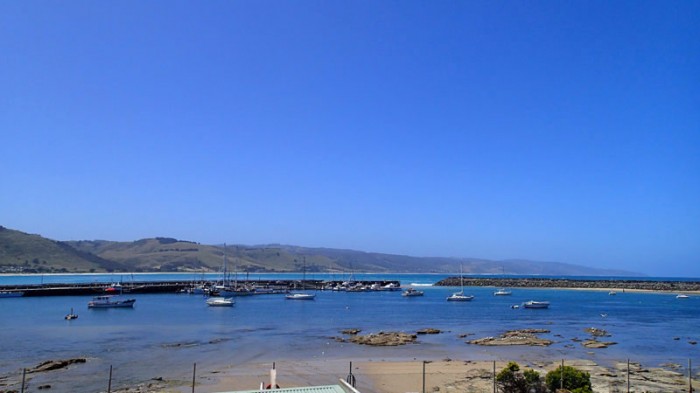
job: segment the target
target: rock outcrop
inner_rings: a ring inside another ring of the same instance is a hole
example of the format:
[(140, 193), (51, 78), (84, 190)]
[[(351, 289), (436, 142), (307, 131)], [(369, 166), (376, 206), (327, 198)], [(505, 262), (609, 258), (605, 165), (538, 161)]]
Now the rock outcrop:
[(552, 345), (553, 341), (541, 338), (535, 335), (541, 333), (549, 333), (550, 331), (546, 329), (524, 329), (509, 331), (498, 337), (487, 337), (468, 341), (469, 344), (492, 346), (526, 345), (529, 346), (547, 346)]
[(49, 371), (61, 369), (73, 364), (82, 363), (86, 363), (86, 358), (73, 358), (75, 359), (55, 360), (51, 360), (43, 362), (33, 368), (27, 370), (27, 373), (33, 373)]
[(410, 344), (416, 342), (417, 336), (416, 334), (411, 334), (400, 332), (381, 332), (365, 335), (355, 335), (349, 338), (347, 341), (357, 344), (375, 346), (396, 346)]

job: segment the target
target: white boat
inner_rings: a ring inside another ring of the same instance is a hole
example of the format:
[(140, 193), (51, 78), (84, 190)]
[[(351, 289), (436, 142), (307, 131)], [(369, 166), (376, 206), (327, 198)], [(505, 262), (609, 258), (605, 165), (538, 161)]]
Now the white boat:
[(523, 305), (524, 308), (537, 309), (545, 309), (549, 307), (550, 303), (547, 301), (538, 301), (530, 300), (532, 301), (525, 302)]
[(406, 290), (402, 292), (402, 296), (407, 297), (412, 297), (423, 296), (425, 292), (411, 288), (407, 288)]
[(88, 302), (88, 308), (124, 308), (133, 307), (136, 300), (134, 299), (127, 299), (123, 300), (116, 296), (106, 295), (94, 297), (92, 301)]
[(472, 295), (465, 295), (461, 290), (460, 292), (456, 292), (447, 297), (446, 301), (461, 301), (461, 302), (473, 300), (474, 296)]
[(679, 294), (675, 297), (678, 299), (685, 299), (689, 298), (689, 296), (684, 294)]
[(0, 291), (0, 298), (20, 297), (24, 296), (24, 292), (20, 291)]
[(617, 294), (616, 291), (612, 290), (609, 292), (610, 297), (611, 296), (615, 296)]
[(208, 306), (217, 307), (229, 307), (233, 306), (234, 302), (235, 301), (231, 298), (217, 297), (212, 297), (208, 299), (207, 298), (206, 302)]
[(461, 302), (470, 301), (475, 297), (472, 295), (466, 295), (464, 294), (463, 285), (463, 281), (462, 268), (460, 265), (460, 273), (461, 291), (457, 292), (454, 293), (447, 297), (446, 301), (457, 301)]
[(315, 298), (315, 294), (299, 293), (291, 293), (293, 294), (288, 294), (284, 297), (289, 300), (314, 300)]
[(500, 289), (499, 289), (492, 294), (495, 296), (508, 296), (512, 295), (512, 292), (502, 288)]

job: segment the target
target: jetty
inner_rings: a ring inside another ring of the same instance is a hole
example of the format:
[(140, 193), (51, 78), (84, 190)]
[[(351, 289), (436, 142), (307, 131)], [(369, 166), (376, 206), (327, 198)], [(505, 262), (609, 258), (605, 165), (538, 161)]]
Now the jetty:
[[(222, 284), (220, 280), (203, 282), (194, 280), (185, 280), (181, 281), (133, 281), (116, 283), (110, 282), (75, 283), (29, 284), (11, 285), (0, 285), (0, 292), (19, 294), (24, 297), (45, 296), (94, 296), (111, 292), (116, 293), (148, 294), (157, 293), (185, 293), (196, 287), (214, 287)], [(400, 282), (396, 280), (353, 281), (351, 287), (346, 286), (348, 282), (328, 280), (238, 280), (234, 282), (227, 282), (226, 287), (241, 291), (241, 294), (260, 294), (283, 293), (293, 290), (328, 290), (354, 292), (381, 290), (400, 290)]]
[[(583, 279), (561, 278), (497, 278), (463, 277), (463, 286), (513, 288), (545, 288), (588, 289), (608, 290), (610, 289), (664, 292), (700, 292), (700, 281), (672, 281), (666, 280), (662, 281), (627, 279)], [(433, 284), (437, 286), (461, 286), (461, 277), (450, 277)]]

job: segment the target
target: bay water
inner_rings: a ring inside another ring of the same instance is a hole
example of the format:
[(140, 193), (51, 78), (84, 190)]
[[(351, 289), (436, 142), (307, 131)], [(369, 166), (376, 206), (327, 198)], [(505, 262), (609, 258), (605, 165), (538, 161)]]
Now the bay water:
[[(85, 357), (88, 363), (50, 376), (37, 376), (36, 383), (50, 378), (53, 392), (71, 391), (78, 383), (86, 391), (104, 391), (106, 370), (112, 365), (123, 383), (137, 383), (158, 376), (169, 379), (187, 379), (196, 361), (198, 369), (215, 369), (223, 364), (264, 363), (286, 360), (360, 359), (429, 360), (448, 358), (463, 360), (513, 360), (521, 362), (564, 359), (589, 359), (603, 365), (628, 359), (651, 366), (667, 363), (687, 364), (688, 358), (700, 363), (700, 348), (692, 343), (700, 340), (700, 295), (678, 300), (675, 293), (618, 292), (612, 297), (605, 291), (512, 288), (512, 296), (493, 296), (494, 287), (465, 287), (465, 293), (476, 296), (472, 302), (446, 302), (446, 296), (460, 288), (431, 286), (449, 275), (409, 274), (354, 274), (355, 280), (399, 280), (404, 288), (412, 285), (424, 291), (425, 297), (403, 298), (400, 292), (343, 292), (317, 291), (315, 301), (291, 301), (280, 295), (237, 297), (235, 307), (208, 307), (201, 295), (175, 294), (123, 294), (137, 300), (134, 309), (87, 309), (88, 296), (0, 298), (0, 376), (15, 375), (46, 360)], [(126, 275), (0, 275), (0, 284), (17, 284), (181, 280), (215, 279), (216, 275), (186, 274), (132, 274)], [(424, 328), (439, 328), (443, 334), (419, 336), (418, 344), (396, 347), (371, 347), (342, 342), (341, 329), (360, 328), (363, 334), (382, 331), (414, 332)], [(486, 347), (464, 343), (471, 339), (498, 335), (508, 330), (539, 327), (551, 331), (540, 336), (555, 341), (549, 347)], [(585, 349), (578, 340), (591, 337), (583, 330), (591, 327), (606, 330), (611, 336), (600, 340), (618, 343), (604, 349)], [(551, 301), (550, 309), (536, 310), (511, 307), (529, 300)], [(255, 274), (247, 279), (300, 279), (300, 274)], [(342, 275), (306, 274), (307, 279), (343, 280)], [(79, 318), (70, 322), (63, 318), (72, 307)]]

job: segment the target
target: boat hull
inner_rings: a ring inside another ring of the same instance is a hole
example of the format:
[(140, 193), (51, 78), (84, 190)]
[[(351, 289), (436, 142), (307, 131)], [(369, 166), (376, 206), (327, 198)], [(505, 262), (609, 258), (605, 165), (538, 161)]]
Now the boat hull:
[(454, 295), (447, 297), (446, 301), (461, 302), (467, 302), (473, 300), (474, 296), (473, 296)]
[(546, 309), (550, 306), (549, 302), (540, 302), (530, 301), (523, 304), (524, 309), (525, 308), (532, 309)]
[(290, 295), (286, 295), (285, 298), (288, 300), (313, 300), (315, 299), (315, 295), (311, 294), (294, 294)]
[(119, 300), (109, 299), (101, 298), (103, 299), (96, 299), (88, 303), (88, 308), (133, 308), (134, 304), (136, 300), (134, 299)]
[(233, 299), (227, 298), (211, 298), (206, 301), (206, 302), (208, 306), (213, 307), (232, 307), (234, 303)]

